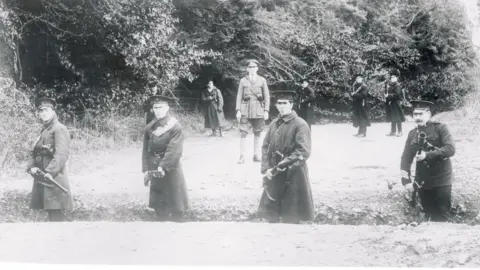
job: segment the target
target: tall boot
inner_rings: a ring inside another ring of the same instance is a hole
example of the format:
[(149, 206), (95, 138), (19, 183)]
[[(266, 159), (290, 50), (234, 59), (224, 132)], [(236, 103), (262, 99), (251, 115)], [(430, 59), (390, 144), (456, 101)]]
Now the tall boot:
[(254, 154), (253, 161), (256, 162), (261, 162), (261, 157), (260, 140), (260, 136), (255, 135), (254, 138)]
[(240, 139), (240, 157), (237, 163), (239, 164), (243, 164), (244, 162), (244, 158), (246, 146), (246, 138), (242, 137)]

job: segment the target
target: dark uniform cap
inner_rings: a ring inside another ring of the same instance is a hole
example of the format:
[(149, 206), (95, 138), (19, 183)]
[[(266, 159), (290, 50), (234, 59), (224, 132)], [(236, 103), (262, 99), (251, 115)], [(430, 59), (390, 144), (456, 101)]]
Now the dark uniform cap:
[(419, 100), (415, 100), (410, 102), (411, 106), (412, 104), (412, 109), (429, 109), (431, 111), (433, 110), (434, 104), (435, 103), (427, 101)]
[(394, 69), (390, 71), (390, 75), (392, 76), (393, 75), (397, 77), (400, 77), (400, 72), (396, 69)]
[(152, 104), (161, 103), (168, 103), (174, 100), (172, 98), (160, 95), (155, 95), (150, 97), (149, 96), (148, 103), (152, 106), (154, 105)]
[(249, 66), (251, 64), (255, 64), (257, 67), (260, 66), (259, 62), (257, 60), (253, 59), (249, 59), (248, 61), (247, 59), (247, 66)]
[(41, 98), (37, 98), (35, 101), (35, 106), (38, 110), (39, 109), (46, 107), (51, 107), (49, 108), (55, 109), (56, 105), (56, 101), (50, 98), (42, 97)]
[(272, 95), (275, 100), (277, 101), (280, 99), (284, 99), (288, 100), (293, 101), (294, 97), (296, 94), (296, 92), (291, 90), (278, 90), (276, 91), (272, 91)]

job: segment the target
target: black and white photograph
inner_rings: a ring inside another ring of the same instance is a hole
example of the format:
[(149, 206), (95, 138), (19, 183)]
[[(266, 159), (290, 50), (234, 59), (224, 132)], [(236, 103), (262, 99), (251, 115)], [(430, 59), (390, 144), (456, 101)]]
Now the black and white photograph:
[(148, 266), (301, 267), (480, 268), (480, 0), (0, 0), (0, 263), (26, 267), (67, 267)]

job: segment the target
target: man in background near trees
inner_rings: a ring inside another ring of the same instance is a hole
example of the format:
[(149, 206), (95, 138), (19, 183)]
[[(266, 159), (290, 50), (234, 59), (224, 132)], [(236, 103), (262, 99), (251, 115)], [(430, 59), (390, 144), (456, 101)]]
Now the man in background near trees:
[[(43, 126), (41, 134), (37, 139), (34, 145), (32, 153), (27, 165), (27, 172), (31, 174), (34, 178), (34, 182), (32, 190), (32, 195), (30, 207), (33, 209), (47, 210), (49, 221), (58, 222), (67, 220), (64, 211), (72, 209), (73, 203), (71, 195), (52, 185), (48, 185), (44, 178), (52, 178), (70, 193), (70, 190), (66, 166), (69, 157), (70, 145), (70, 135), (66, 127), (59, 122), (55, 109), (57, 104), (53, 99), (47, 98), (39, 98), (34, 102), (37, 109), (37, 114)], [(44, 177), (38, 174), (45, 173)]]
[[(293, 111), (293, 102), (295, 91), (275, 91), (276, 106), (279, 112), (279, 116), (272, 121), (269, 126), (263, 142), (262, 153), (261, 174), (265, 174), (264, 179), (269, 182), (261, 197), (259, 207), (259, 216), (268, 220), (272, 223), (281, 221), (287, 223), (298, 223), (301, 221), (312, 221), (314, 218), (314, 208), (311, 188), (306, 160), (311, 156), (311, 133), (307, 123)], [(282, 164), (289, 164), (292, 160), (296, 162), (278, 171), (278, 174), (272, 174), (272, 169), (277, 165), (283, 168)], [(300, 161), (297, 157), (301, 157)]]
[(212, 134), (209, 136), (216, 136), (216, 129), (220, 130), (219, 131), (219, 136), (222, 137), (222, 126), (224, 126), (226, 121), (224, 116), (223, 109), (224, 104), (223, 99), (222, 93), (219, 89), (215, 87), (211, 79), (208, 83), (206, 90), (202, 92), (201, 100), (202, 100), (204, 107), (204, 128), (212, 128)]
[(385, 93), (386, 101), (386, 120), (391, 123), (391, 131), (386, 136), (395, 136), (400, 137), (403, 135), (402, 130), (402, 122), (405, 122), (405, 118), (404, 113), (402, 106), (402, 91), (401, 86), (398, 80), (400, 73), (398, 70), (392, 70), (390, 73), (390, 83), (386, 82), (386, 95)]
[(239, 85), (236, 100), (236, 118), (239, 123), (240, 137), (240, 157), (238, 161), (239, 164), (244, 163), (244, 158), (246, 147), (246, 138), (248, 134), (248, 130), (252, 127), (254, 135), (254, 153), (253, 162), (261, 162), (261, 144), (260, 137), (265, 125), (265, 120), (268, 120), (269, 116), (270, 100), (270, 95), (267, 83), (265, 78), (257, 74), (259, 62), (255, 60), (247, 60), (247, 69), (248, 75), (241, 79)]
[[(430, 120), (433, 108), (433, 103), (426, 101), (412, 101), (413, 111), (413, 117), (417, 125), (417, 127), (410, 131), (407, 138), (401, 158), (401, 177), (403, 186), (407, 188), (408, 191), (412, 191), (412, 182), (410, 178), (410, 168), (414, 158), (416, 159), (416, 172), (413, 184), (417, 187), (422, 207), (425, 213), (426, 218), (436, 222), (445, 222), (449, 220), (451, 204), (451, 193), (453, 178), (452, 164), (450, 159), (455, 153), (455, 147), (453, 138), (445, 124)], [(423, 145), (420, 145), (420, 134), (425, 135), (426, 141)]]
[(367, 85), (363, 82), (363, 74), (355, 74), (356, 80), (352, 86), (352, 90), (351, 94), (353, 101), (353, 113), (352, 118), (353, 126), (358, 128), (358, 132), (353, 136), (360, 137), (366, 137), (367, 127), (371, 125), (370, 120), (369, 114), (366, 108), (366, 99), (368, 96), (368, 89)]
[(310, 129), (312, 124), (314, 124), (315, 120), (314, 110), (315, 98), (315, 91), (309, 86), (309, 82), (306, 78), (301, 81), (301, 88), (299, 88), (297, 94), (297, 98), (298, 116), (306, 121)]
[[(180, 160), (183, 153), (183, 149), (184, 137), (182, 127), (178, 121), (169, 114), (169, 103), (173, 100), (164, 96), (157, 95), (149, 98), (155, 118), (145, 128), (142, 155), (142, 172), (146, 174), (144, 177), (146, 186), (150, 183), (149, 207), (154, 209), (158, 220), (163, 221), (169, 220), (171, 214), (171, 220), (179, 222), (182, 221), (184, 212), (188, 209), (188, 197), (186, 184)], [(148, 173), (154, 173), (153, 177), (148, 177)]]

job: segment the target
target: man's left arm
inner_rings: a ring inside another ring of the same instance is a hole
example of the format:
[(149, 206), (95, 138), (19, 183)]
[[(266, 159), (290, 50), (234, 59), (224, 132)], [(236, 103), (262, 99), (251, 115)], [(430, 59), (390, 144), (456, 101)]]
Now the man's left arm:
[(281, 163), (288, 162), (294, 158), (299, 156), (303, 156), (303, 160), (307, 160), (309, 157), (311, 153), (311, 133), (309, 127), (306, 123), (299, 125), (296, 127), (295, 138), (295, 146), (293, 152), (282, 160)]
[(164, 155), (159, 164), (159, 168), (160, 167), (166, 172), (168, 172), (175, 168), (179, 161), (182, 155), (183, 151), (183, 145), (184, 137), (182, 129), (177, 123), (176, 126), (172, 128), (171, 135), (172, 136), (169, 142)]
[(69, 155), (70, 140), (70, 136), (68, 131), (66, 127), (62, 126), (61, 128), (58, 128), (54, 131), (55, 151), (53, 154), (53, 158), (45, 169), (45, 172), (49, 174), (54, 177), (64, 168)]
[(270, 95), (268, 85), (265, 78), (263, 78), (263, 84), (262, 88), (263, 92), (263, 97), (265, 104), (264, 110), (267, 111), (269, 111), (270, 107)]
[(441, 123), (438, 127), (439, 136), (441, 141), (441, 146), (439, 147), (435, 147), (435, 149), (431, 151), (426, 152), (426, 160), (439, 159), (448, 158), (453, 156), (454, 155), (456, 150), (453, 138), (446, 125)]

